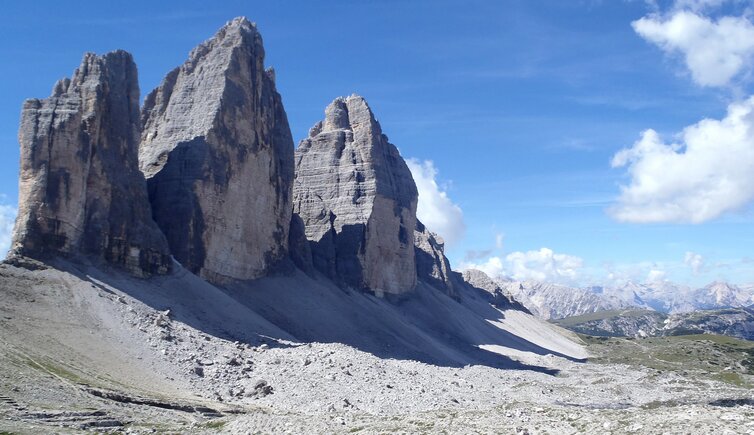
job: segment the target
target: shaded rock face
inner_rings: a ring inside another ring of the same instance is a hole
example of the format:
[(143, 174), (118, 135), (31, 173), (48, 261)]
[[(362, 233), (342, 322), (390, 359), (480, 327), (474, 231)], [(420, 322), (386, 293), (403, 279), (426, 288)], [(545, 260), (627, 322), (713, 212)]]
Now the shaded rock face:
[(309, 137), (303, 140), (295, 154), (296, 174), (294, 185), (294, 211), (304, 221), (307, 240), (311, 242), (313, 263), (317, 269), (344, 285), (381, 294), (402, 294), (410, 291), (416, 286), (416, 273), (413, 231), (416, 225), (417, 190), (410, 171), (395, 146), (388, 142), (366, 101), (362, 97), (354, 95), (347, 98), (338, 98), (327, 107), (325, 120), (318, 123), (310, 130)]
[(523, 311), (531, 314), (529, 310), (513, 298), (510, 294), (505, 292), (495, 281), (482, 271), (474, 269), (470, 269), (463, 272), (463, 281), (468, 285), (475, 289), (489, 301), (493, 305), (501, 310), (512, 309)]
[(451, 297), (457, 297), (458, 295), (453, 283), (451, 266), (444, 254), (444, 240), (438, 235), (428, 230), (418, 219), (414, 233), (414, 240), (416, 263), (418, 279), (425, 282), (438, 289), (443, 291)]
[(306, 230), (305, 225), (301, 217), (294, 213), (292, 217), (289, 233), (289, 254), (293, 264), (308, 275), (314, 276), (314, 269), (310, 244), (306, 237)]
[(139, 152), (140, 167), (146, 176), (155, 220), (166, 235), (173, 255), (186, 268), (212, 282), (220, 284), (230, 281), (252, 279), (268, 274), (287, 258), (288, 238), (291, 221), (291, 192), (294, 172), (293, 161), (293, 141), (280, 95), (276, 91), (273, 71), (264, 69), (264, 51), (261, 37), (254, 25), (244, 18), (237, 18), (227, 24), (212, 38), (195, 48), (182, 66), (169, 73), (160, 86), (147, 96), (142, 112), (143, 130)]
[(139, 113), (139, 92), (137, 70), (130, 54), (123, 51), (115, 51), (102, 56), (87, 53), (72, 78), (57, 82), (49, 99), (28, 99), (23, 106), (19, 136), (21, 151), (19, 189), (19, 210), (15, 227), (11, 255), (41, 258), (56, 255), (73, 256), (82, 254), (102, 259), (140, 276), (168, 273), (172, 263), (165, 238), (152, 219), (145, 180), (138, 166)]

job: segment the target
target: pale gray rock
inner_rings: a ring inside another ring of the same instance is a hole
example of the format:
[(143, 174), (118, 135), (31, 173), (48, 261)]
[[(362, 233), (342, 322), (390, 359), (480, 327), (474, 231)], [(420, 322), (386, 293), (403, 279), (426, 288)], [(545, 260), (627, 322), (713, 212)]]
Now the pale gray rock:
[(166, 240), (152, 219), (145, 180), (138, 167), (139, 109), (139, 91), (137, 70), (130, 54), (124, 51), (116, 51), (100, 56), (88, 52), (72, 78), (57, 82), (49, 99), (28, 99), (23, 106), (19, 136), (21, 148), (19, 191), (19, 210), (15, 228), (11, 255), (38, 258), (59, 255), (71, 257), (81, 254), (101, 259), (141, 276), (168, 273), (172, 264)]
[(427, 283), (434, 287), (443, 291), (450, 296), (457, 297), (457, 293), (453, 283), (451, 266), (444, 254), (444, 240), (438, 235), (430, 231), (417, 219), (416, 228), (414, 232), (414, 241), (416, 262), (418, 279)]
[(174, 256), (183, 266), (214, 283), (253, 279), (270, 273), (287, 258), (289, 228), (291, 224), (291, 192), (293, 177), (293, 142), (281, 98), (276, 90), (273, 70), (265, 71), (262, 39), (254, 24), (243, 18), (236, 18), (228, 23), (211, 38), (194, 49), (185, 63), (168, 74), (160, 86), (147, 96), (142, 112), (143, 130), (139, 154), (141, 168), (147, 178), (155, 220), (165, 233)]
[(535, 315), (544, 319), (557, 319), (608, 310), (617, 310), (637, 307), (635, 305), (608, 293), (596, 293), (597, 288), (580, 288), (535, 281), (509, 281), (500, 283), (503, 288), (509, 292)]
[(345, 286), (372, 291), (379, 295), (384, 293), (399, 294), (409, 292), (415, 287), (417, 275), (415, 261), (413, 233), (416, 223), (417, 190), (410, 171), (395, 146), (387, 140), (367, 103), (362, 97), (355, 95), (336, 99), (327, 107), (325, 119), (314, 126), (296, 151), (296, 178), (294, 184), (294, 212), (301, 217), (305, 225), (307, 239), (311, 242), (313, 262), (316, 268)]
[(463, 272), (463, 281), (469, 286), (476, 290), (488, 300), (491, 304), (500, 309), (515, 309), (529, 313), (530, 311), (515, 299), (510, 293), (506, 291), (494, 280), (481, 270), (473, 269), (468, 269)]

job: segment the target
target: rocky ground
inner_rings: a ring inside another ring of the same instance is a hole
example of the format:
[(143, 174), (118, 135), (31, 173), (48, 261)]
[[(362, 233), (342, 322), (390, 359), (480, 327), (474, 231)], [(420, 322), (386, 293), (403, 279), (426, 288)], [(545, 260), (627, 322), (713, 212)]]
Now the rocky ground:
[[(592, 354), (588, 362), (508, 348), (496, 350), (522, 362), (521, 369), (501, 369), (486, 365), (431, 364), (414, 360), (381, 356), (336, 342), (300, 342), (261, 318), (252, 318), (261, 332), (236, 341), (238, 334), (225, 333), (182, 314), (180, 307), (164, 307), (134, 291), (124, 292), (95, 278), (47, 268), (32, 270), (5, 265), (0, 266), (0, 433), (74, 433), (85, 430), (136, 433), (502, 433), (754, 433), (754, 403), (745, 342), (719, 343), (710, 338), (685, 339), (677, 337), (645, 340), (586, 339), (586, 349)], [(233, 326), (232, 300), (226, 306), (219, 295), (198, 303), (208, 317), (225, 306), (228, 329)], [(500, 321), (523, 325), (517, 314)]]

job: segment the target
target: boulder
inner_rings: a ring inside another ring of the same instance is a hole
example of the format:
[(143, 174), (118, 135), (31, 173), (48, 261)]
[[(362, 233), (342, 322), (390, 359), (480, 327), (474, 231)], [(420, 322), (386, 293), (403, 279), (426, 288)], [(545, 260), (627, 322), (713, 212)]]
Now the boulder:
[(294, 173), (293, 160), (293, 142), (282, 100), (276, 89), (273, 70), (265, 70), (262, 39), (255, 26), (245, 18), (236, 18), (228, 23), (211, 38), (194, 49), (185, 63), (169, 73), (160, 85), (146, 97), (142, 113), (143, 130), (139, 152), (140, 166), (146, 177), (155, 220), (166, 235), (172, 254), (187, 269), (216, 284), (252, 279), (268, 274), (287, 259), (289, 229), (291, 224), (291, 192)]
[(374, 292), (378, 295), (409, 293), (416, 285), (416, 271), (413, 232), (416, 225), (417, 188), (408, 167), (395, 146), (389, 142), (364, 98), (354, 95), (346, 98), (337, 98), (327, 107), (324, 120), (316, 124), (309, 132), (309, 137), (301, 141), (295, 155), (296, 171), (294, 186), (294, 211), (304, 221), (306, 237), (310, 241), (314, 266), (319, 270), (345, 286)]
[(58, 81), (48, 99), (28, 99), (23, 106), (19, 136), (21, 149), (19, 191), (19, 208), (14, 232), (11, 256), (46, 258), (59, 255), (70, 257), (83, 255), (106, 261), (139, 276), (168, 273), (172, 263), (166, 240), (152, 218), (146, 183), (138, 165), (139, 115), (139, 90), (137, 70), (130, 54), (124, 51), (115, 51), (101, 56), (87, 53), (71, 78)]

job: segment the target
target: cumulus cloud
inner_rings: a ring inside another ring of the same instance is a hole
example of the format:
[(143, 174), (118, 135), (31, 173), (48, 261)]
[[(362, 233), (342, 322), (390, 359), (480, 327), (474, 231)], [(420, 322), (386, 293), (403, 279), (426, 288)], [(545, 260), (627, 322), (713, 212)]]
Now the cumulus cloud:
[(449, 198), (446, 191), (438, 185), (436, 179), (438, 172), (433, 162), (428, 160), (421, 162), (415, 159), (408, 159), (407, 163), (418, 189), (419, 195), (417, 210), (417, 217), (427, 228), (443, 237), (447, 245), (451, 247), (464, 236), (466, 229), (462, 209)]
[[(693, 81), (702, 86), (726, 86), (740, 73), (751, 68), (754, 51), (754, 26), (747, 18), (727, 16), (715, 21), (692, 10), (677, 10), (667, 16), (653, 14), (632, 22), (632, 26), (636, 33), (648, 41), (658, 46), (669, 55), (680, 55), (691, 74)], [(698, 1), (687, 2), (694, 10), (720, 2)]]
[(496, 279), (507, 279), (506, 269), (503, 258), (496, 256), (494, 256), (487, 259), (487, 261), (480, 263), (463, 262), (461, 265), (462, 270), (474, 269), (481, 270), (489, 276)]
[(705, 261), (702, 255), (690, 251), (685, 253), (684, 260), (684, 264), (691, 268), (693, 274), (698, 276), (701, 271), (704, 266)]
[(680, 222), (701, 223), (718, 217), (724, 213), (739, 209), (754, 199), (754, 96), (742, 102), (731, 104), (728, 108), (727, 116), (721, 120), (705, 119), (684, 129), (677, 142), (665, 143), (655, 130), (646, 130), (632, 147), (619, 151), (612, 159), (612, 167), (626, 167), (631, 179), (630, 183), (621, 187), (621, 193), (617, 204), (607, 211), (616, 219), (625, 222), (647, 223), (654, 222)]
[(565, 284), (572, 284), (576, 282), (585, 262), (579, 257), (557, 253), (547, 247), (542, 249), (523, 252), (513, 252), (502, 258), (497, 256), (491, 257), (485, 262), (476, 264), (470, 263), (461, 264), (463, 269), (478, 269), (495, 278), (510, 278), (521, 281), (529, 280)]
[(651, 269), (647, 275), (646, 282), (651, 283), (655, 283), (664, 281), (666, 276), (666, 272), (662, 270), (656, 269)]
[(8, 205), (0, 205), (0, 259), (4, 259), (9, 249), (10, 249), (13, 227), (17, 211), (15, 207)]
[(538, 251), (516, 252), (512, 253), (506, 256), (506, 260), (510, 265), (510, 272), (512, 277), (517, 280), (531, 280), (557, 282), (572, 281), (576, 278), (579, 271), (583, 266), (583, 260), (578, 257), (565, 254), (554, 253), (550, 248), (542, 248)]

